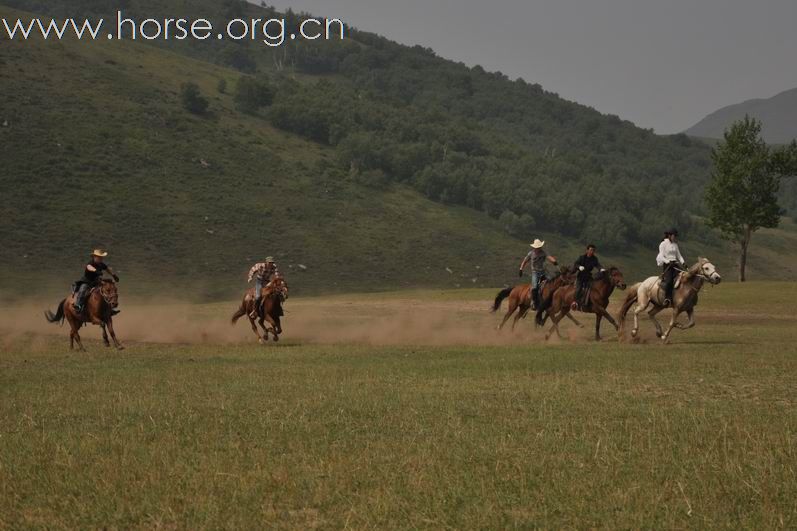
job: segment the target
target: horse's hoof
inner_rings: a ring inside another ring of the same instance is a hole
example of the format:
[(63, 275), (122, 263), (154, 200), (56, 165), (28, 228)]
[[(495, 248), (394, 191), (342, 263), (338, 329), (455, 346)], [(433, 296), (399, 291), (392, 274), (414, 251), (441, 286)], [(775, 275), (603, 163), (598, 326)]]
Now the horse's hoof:
[(261, 338), (258, 340), (259, 344), (263, 345), (267, 343)]
[(278, 342), (279, 341), (279, 337), (275, 335), (273, 339), (274, 342)]
[(125, 350), (125, 347), (123, 345), (119, 345), (115, 348), (117, 348), (117, 350), (122, 351), (120, 350)]

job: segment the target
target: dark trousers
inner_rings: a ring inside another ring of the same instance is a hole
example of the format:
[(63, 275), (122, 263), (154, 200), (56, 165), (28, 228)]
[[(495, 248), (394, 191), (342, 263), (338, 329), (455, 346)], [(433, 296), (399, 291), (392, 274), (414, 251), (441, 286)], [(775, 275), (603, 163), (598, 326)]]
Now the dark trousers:
[(677, 262), (671, 262), (663, 266), (662, 287), (665, 293), (665, 298), (672, 300), (675, 281), (679, 271), (677, 268)]
[(583, 300), (584, 294), (590, 283), (592, 278), (590, 273), (586, 273), (582, 272), (577, 275), (576, 282), (576, 289), (575, 302), (580, 306), (584, 305)]

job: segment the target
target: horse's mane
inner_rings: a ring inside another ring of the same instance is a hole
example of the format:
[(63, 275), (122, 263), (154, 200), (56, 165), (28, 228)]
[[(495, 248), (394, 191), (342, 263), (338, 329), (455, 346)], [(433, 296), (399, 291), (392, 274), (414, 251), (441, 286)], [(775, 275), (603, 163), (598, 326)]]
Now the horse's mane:
[(698, 274), (703, 265), (707, 263), (708, 259), (700, 257), (697, 262), (687, 269), (683, 276), (683, 280), (689, 280)]
[(601, 280), (607, 277), (609, 277), (616, 272), (620, 271), (619, 270), (618, 268), (614, 266), (610, 266), (604, 271), (599, 272), (596, 276), (595, 279), (597, 280)]

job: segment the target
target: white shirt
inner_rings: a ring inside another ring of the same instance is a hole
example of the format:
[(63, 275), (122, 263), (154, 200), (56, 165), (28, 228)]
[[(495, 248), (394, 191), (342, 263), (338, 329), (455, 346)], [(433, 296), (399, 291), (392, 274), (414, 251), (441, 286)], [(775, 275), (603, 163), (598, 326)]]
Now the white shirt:
[(677, 243), (673, 243), (669, 239), (665, 239), (660, 243), (658, 255), (656, 259), (657, 265), (662, 266), (668, 263), (675, 261), (679, 263), (684, 263), (685, 261), (681, 254)]

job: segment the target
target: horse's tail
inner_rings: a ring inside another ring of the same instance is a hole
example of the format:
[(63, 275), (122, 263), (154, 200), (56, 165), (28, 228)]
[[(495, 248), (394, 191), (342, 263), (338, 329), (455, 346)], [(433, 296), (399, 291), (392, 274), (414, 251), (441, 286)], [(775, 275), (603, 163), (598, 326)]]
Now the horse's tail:
[(500, 291), (496, 296), (492, 307), (490, 312), (496, 312), (500, 307), (503, 300), (511, 294), (513, 287), (507, 287)]
[(64, 308), (66, 300), (67, 299), (63, 299), (60, 303), (55, 314), (53, 314), (49, 309), (44, 312), (46, 318), (48, 322), (53, 323), (60, 322), (62, 324), (65, 318)]
[(235, 325), (239, 318), (243, 316), (247, 313), (246, 308), (244, 303), (242, 302), (238, 310), (232, 315), (231, 320), (231, 325)]
[(625, 322), (626, 316), (628, 312), (632, 305), (636, 303), (638, 299), (638, 290), (641, 284), (642, 283), (636, 283), (629, 288), (629, 291), (623, 304), (618, 314), (618, 320), (620, 331), (622, 332)]

